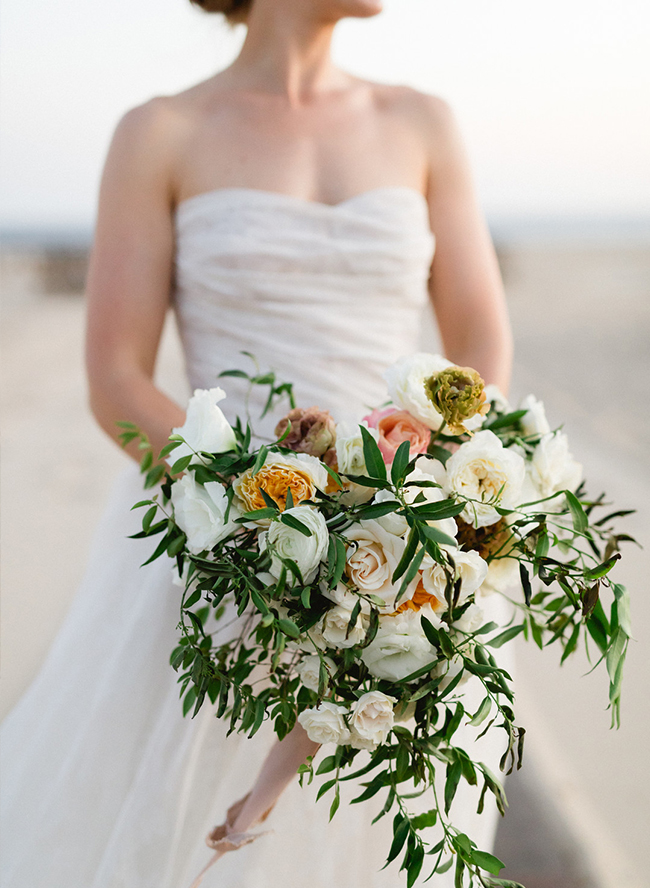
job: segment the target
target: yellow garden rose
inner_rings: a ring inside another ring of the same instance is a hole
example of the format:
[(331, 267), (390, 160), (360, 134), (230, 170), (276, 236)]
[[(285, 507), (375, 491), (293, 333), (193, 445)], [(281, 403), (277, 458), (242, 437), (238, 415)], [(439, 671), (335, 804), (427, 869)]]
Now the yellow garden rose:
[(276, 502), (281, 512), (286, 508), (287, 490), (291, 491), (294, 506), (313, 498), (317, 489), (324, 490), (327, 484), (328, 474), (319, 460), (306, 454), (297, 454), (289, 456), (277, 453), (270, 453), (259, 471), (254, 476), (250, 468), (232, 484), (236, 494), (242, 502), (245, 512), (265, 508), (267, 504), (264, 499), (261, 490)]

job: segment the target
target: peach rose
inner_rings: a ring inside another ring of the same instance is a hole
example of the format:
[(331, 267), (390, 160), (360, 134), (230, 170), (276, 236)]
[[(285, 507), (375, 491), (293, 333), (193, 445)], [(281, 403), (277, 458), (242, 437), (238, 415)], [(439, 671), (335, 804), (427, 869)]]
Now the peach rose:
[(410, 446), (410, 457), (426, 452), (431, 436), (431, 430), (406, 411), (390, 407), (383, 410), (376, 410), (364, 418), (369, 427), (378, 429), (379, 434), (378, 445), (385, 460), (389, 463), (393, 460), (396, 452), (402, 442), (408, 441)]

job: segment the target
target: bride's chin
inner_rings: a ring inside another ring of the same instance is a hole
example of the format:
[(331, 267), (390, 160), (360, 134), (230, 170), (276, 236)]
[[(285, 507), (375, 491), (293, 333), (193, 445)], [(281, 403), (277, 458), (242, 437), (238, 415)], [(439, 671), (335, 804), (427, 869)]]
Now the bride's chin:
[(372, 17), (379, 14), (383, 11), (383, 0), (335, 0), (331, 5), (336, 7), (338, 14), (342, 17), (350, 17), (361, 18)]

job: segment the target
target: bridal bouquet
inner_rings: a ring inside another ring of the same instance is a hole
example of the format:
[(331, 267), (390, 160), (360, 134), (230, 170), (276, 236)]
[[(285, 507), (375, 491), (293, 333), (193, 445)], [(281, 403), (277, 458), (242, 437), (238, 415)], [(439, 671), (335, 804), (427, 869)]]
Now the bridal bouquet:
[[(136, 505), (147, 508), (138, 537), (161, 536), (150, 561), (168, 553), (181, 583), (179, 641), (170, 663), (179, 674), (184, 713), (197, 713), (207, 697), (232, 730), (253, 735), (268, 718), (282, 740), (298, 721), (313, 742), (331, 745), (331, 755), (300, 767), (301, 780), (324, 776), (318, 796), (328, 795), (334, 817), (344, 780), (363, 780), (356, 803), (381, 795), (380, 817), (392, 814), (394, 838), (386, 858), (401, 858), (409, 888), (424, 868), (438, 874), (455, 866), (456, 884), (515, 885), (498, 878), (502, 863), (454, 826), (452, 805), (460, 780), (481, 786), (479, 813), (489, 792), (503, 813), (506, 798), (497, 777), (453, 740), (460, 725), (467, 722), (480, 735), (498, 730), (504, 733), (503, 771), (521, 765), (524, 730), (515, 723), (511, 678), (496, 659), (500, 647), (520, 634), (540, 647), (555, 645), (564, 661), (582, 641), (592, 656), (607, 663), (613, 724), (618, 724), (622, 670), (630, 632), (628, 597), (624, 587), (609, 580), (625, 535), (614, 533), (611, 521), (624, 512), (601, 513), (605, 500), (588, 498), (564, 433), (549, 427), (542, 404), (530, 395), (516, 411), (472, 369), (459, 367), (437, 355), (419, 354), (400, 360), (385, 373), (390, 402), (354, 423), (338, 422), (322, 409), (295, 407), (290, 384), (278, 384), (273, 374), (224, 373), (270, 388), (265, 413), (284, 395), (293, 409), (277, 424), (275, 440), (255, 446), (250, 422), (228, 423), (218, 404), (226, 395), (219, 387), (193, 393), (184, 427), (175, 430), (159, 459), (174, 459), (171, 467), (155, 462), (143, 434), (131, 424), (122, 423), (124, 443), (141, 438), (147, 487), (161, 483), (160, 492)], [(487, 594), (509, 595), (513, 614), (507, 626), (487, 621), (483, 608)], [(468, 712), (462, 686), (469, 680), (482, 686), (482, 703)], [(409, 800), (427, 794), (426, 813), (409, 814)], [(437, 824), (435, 845), (426, 830)], [(224, 621), (231, 633), (221, 638)]]

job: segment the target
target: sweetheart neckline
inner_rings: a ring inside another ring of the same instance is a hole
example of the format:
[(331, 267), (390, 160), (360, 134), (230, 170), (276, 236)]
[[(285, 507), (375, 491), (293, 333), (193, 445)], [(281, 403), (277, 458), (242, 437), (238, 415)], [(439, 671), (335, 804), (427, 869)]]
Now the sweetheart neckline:
[(334, 210), (341, 208), (366, 197), (384, 192), (401, 192), (413, 195), (426, 205), (427, 201), (424, 195), (412, 186), (402, 185), (386, 185), (373, 188), (358, 193), (333, 204), (276, 191), (242, 186), (227, 186), (219, 187), (195, 194), (180, 201), (176, 204), (175, 213), (186, 206), (202, 199), (218, 196), (224, 196), (229, 193), (241, 193), (257, 195), (266, 198), (274, 198), (300, 204), (304, 206)]

